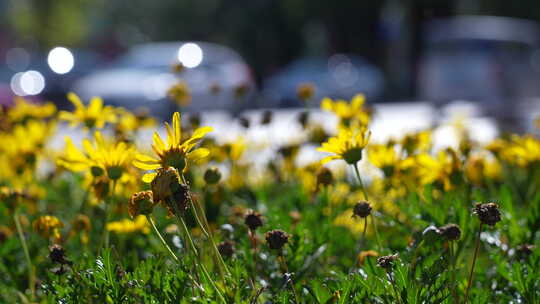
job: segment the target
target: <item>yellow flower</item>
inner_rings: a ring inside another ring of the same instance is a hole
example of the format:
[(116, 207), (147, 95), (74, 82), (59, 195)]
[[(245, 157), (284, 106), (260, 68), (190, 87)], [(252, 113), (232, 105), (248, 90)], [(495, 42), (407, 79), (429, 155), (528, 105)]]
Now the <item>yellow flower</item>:
[(33, 229), (44, 238), (48, 238), (51, 236), (55, 238), (56, 241), (61, 239), (59, 228), (63, 228), (63, 224), (57, 217), (49, 215), (45, 215), (40, 217), (33, 222)]
[(507, 143), (499, 152), (501, 158), (510, 163), (515, 164), (521, 167), (526, 167), (532, 163), (536, 163), (540, 162), (540, 141), (532, 135), (525, 135), (523, 136), (513, 135), (510, 142)]
[(138, 215), (134, 220), (124, 219), (117, 221), (107, 223), (107, 230), (110, 231), (121, 234), (125, 234), (139, 232), (146, 234), (150, 233), (150, 225), (146, 218), (146, 216), (142, 215)]
[(167, 96), (180, 106), (186, 106), (190, 104), (191, 102), (191, 93), (189, 88), (186, 82), (185, 81), (181, 81), (171, 87), (167, 92)]
[(327, 152), (335, 154), (324, 158), (321, 162), (323, 164), (336, 159), (343, 159), (349, 164), (355, 164), (362, 159), (363, 150), (368, 143), (371, 135), (371, 132), (365, 127), (359, 127), (354, 129), (342, 128), (340, 129), (337, 136), (329, 138), (327, 142), (322, 143), (322, 146), (317, 149), (318, 151)]
[(133, 159), (135, 153), (135, 149), (124, 142), (115, 143), (106, 141), (98, 130), (94, 135), (94, 143), (87, 139), (83, 140), (84, 153), (76, 148), (69, 137), (66, 137), (66, 141), (65, 154), (57, 159), (57, 163), (61, 166), (73, 171), (82, 171), (89, 170), (94, 177), (99, 177), (105, 173), (110, 180), (119, 180), (127, 170)]
[(75, 107), (74, 112), (60, 111), (59, 119), (68, 121), (72, 127), (82, 124), (85, 128), (90, 129), (96, 128), (100, 129), (104, 127), (107, 122), (112, 123), (116, 122), (117, 119), (114, 108), (110, 106), (103, 106), (103, 101), (100, 97), (95, 97), (90, 100), (90, 104), (86, 107), (77, 95), (72, 92), (68, 93), (68, 98)]
[(405, 135), (401, 142), (402, 147), (406, 151), (408, 156), (412, 155), (415, 153), (428, 152), (431, 148), (431, 131), (429, 130), (422, 131)]
[(18, 123), (27, 121), (29, 119), (44, 119), (53, 116), (56, 112), (56, 106), (52, 103), (48, 102), (43, 104), (38, 104), (26, 101), (23, 97), (15, 97), (15, 104), (7, 113), (9, 120), (14, 123)]
[(116, 133), (125, 134), (132, 132), (135, 132), (144, 127), (154, 126), (156, 121), (145, 112), (141, 110), (141, 113), (135, 114), (123, 108), (117, 108), (116, 111), (118, 119), (115, 128)]
[(371, 163), (375, 166), (380, 169), (384, 172), (386, 177), (390, 177), (394, 173), (394, 169), (400, 160), (395, 148), (393, 144), (389, 144), (383, 145), (378, 144), (376, 145), (371, 145), (368, 149), (368, 158)]
[(493, 159), (489, 159), (483, 155), (474, 155), (469, 157), (466, 163), (465, 168), (465, 173), (469, 181), (476, 185), (482, 186), (486, 179), (497, 179), (501, 177), (501, 166), (497, 160)]
[(370, 113), (362, 106), (365, 102), (365, 96), (361, 94), (357, 94), (352, 98), (350, 103), (344, 100), (338, 100), (334, 101), (329, 98), (324, 98), (321, 103), (321, 109), (332, 112), (339, 117), (340, 121), (340, 125), (345, 127), (350, 126), (353, 121), (356, 121), (361, 124), (359, 125), (366, 126), (370, 123)]
[[(209, 150), (205, 148), (200, 148), (194, 149), (196, 145), (200, 142), (207, 133), (212, 131), (212, 127), (203, 127), (196, 129), (188, 139), (183, 140), (182, 135), (180, 113), (174, 112), (172, 122), (172, 128), (166, 122), (167, 138), (167, 146), (156, 131), (154, 134), (152, 148), (159, 159), (143, 154), (137, 154), (133, 163), (137, 167), (144, 170), (154, 170), (161, 168), (173, 167), (180, 171), (187, 170), (189, 161), (197, 162), (209, 155)], [(157, 173), (148, 173), (143, 176), (143, 181), (150, 183)]]
[(461, 167), (461, 163), (455, 151), (451, 149), (447, 149), (439, 152), (436, 157), (431, 156), (430, 154), (424, 153), (408, 158), (402, 162), (405, 169), (409, 168), (415, 170), (415, 177), (419, 180), (421, 185), (431, 184), (436, 182), (443, 186), (444, 190), (447, 191), (453, 188), (453, 179), (460, 171)]

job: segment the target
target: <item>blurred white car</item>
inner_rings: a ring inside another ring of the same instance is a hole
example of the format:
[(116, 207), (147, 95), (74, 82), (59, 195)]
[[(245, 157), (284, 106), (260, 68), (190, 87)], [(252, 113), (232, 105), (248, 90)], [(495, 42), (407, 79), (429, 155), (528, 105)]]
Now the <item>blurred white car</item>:
[[(132, 109), (143, 107), (147, 108), (154, 115), (166, 118), (176, 109), (175, 103), (167, 99), (167, 92), (170, 87), (182, 80), (187, 83), (191, 96), (191, 104), (181, 109), (189, 111), (198, 111), (218, 109), (232, 110), (237, 109), (241, 99), (245, 102), (253, 92), (255, 87), (254, 81), (250, 70), (248, 66), (239, 54), (227, 47), (212, 43), (204, 42), (160, 42), (139, 45), (132, 48), (123, 56), (109, 67), (95, 72), (79, 80), (73, 87), (73, 91), (81, 96), (85, 100), (94, 96), (99, 96), (103, 98), (105, 103)], [(177, 73), (172, 71), (172, 65), (180, 63), (186, 68), (181, 72)], [(245, 93), (240, 99), (237, 95), (238, 88), (243, 88)]]

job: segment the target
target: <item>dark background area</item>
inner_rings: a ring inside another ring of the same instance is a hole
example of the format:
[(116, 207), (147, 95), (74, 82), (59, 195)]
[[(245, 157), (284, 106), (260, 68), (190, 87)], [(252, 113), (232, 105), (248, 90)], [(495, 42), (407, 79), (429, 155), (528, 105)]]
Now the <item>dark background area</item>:
[(387, 79), (386, 99), (403, 99), (415, 96), (413, 81), (417, 60), (422, 53), (422, 24), (434, 18), (469, 14), (504, 16), (540, 20), (540, 1), (448, 1), (426, 0), (422, 1), (294, 0), (283, 1), (269, 0), (168, 0), (158, 1), (136, 0), (107, 1), (75, 0), (4, 0), (0, 5), (0, 56), (11, 47), (24, 47), (43, 52), (56, 45), (92, 49), (105, 58), (112, 59), (132, 45), (150, 41), (198, 40), (215, 42), (229, 46), (239, 52), (252, 68), (254, 76), (258, 83), (294, 59), (310, 55), (329, 55), (337, 52), (359, 54), (382, 69)]

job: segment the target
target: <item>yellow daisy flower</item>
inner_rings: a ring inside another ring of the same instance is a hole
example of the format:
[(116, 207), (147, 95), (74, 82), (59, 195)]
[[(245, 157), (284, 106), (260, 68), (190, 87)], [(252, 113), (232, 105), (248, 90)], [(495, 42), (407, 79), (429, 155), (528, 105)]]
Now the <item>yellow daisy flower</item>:
[(107, 223), (107, 227), (106, 227), (108, 231), (112, 231), (119, 234), (126, 234), (138, 232), (142, 232), (144, 234), (148, 234), (150, 231), (150, 225), (146, 218), (147, 217), (143, 215), (139, 215), (133, 220), (127, 219), (123, 219), (119, 221), (115, 221)]
[[(210, 151), (205, 148), (200, 148), (194, 149), (196, 145), (200, 142), (207, 133), (212, 131), (212, 127), (203, 127), (196, 129), (190, 137), (184, 140), (182, 138), (181, 122), (179, 112), (174, 112), (172, 122), (172, 127), (166, 122), (167, 138), (167, 146), (156, 131), (154, 134), (152, 148), (159, 159), (143, 154), (137, 154), (133, 163), (137, 167), (144, 170), (154, 170), (161, 168), (173, 167), (180, 171), (187, 169), (189, 160), (196, 162), (208, 156)], [(143, 176), (143, 181), (149, 183), (154, 179), (156, 173), (148, 173)]]
[(362, 125), (368, 125), (370, 121), (370, 114), (363, 106), (365, 102), (365, 96), (362, 94), (357, 94), (352, 98), (350, 103), (344, 100), (338, 100), (334, 101), (329, 98), (324, 98), (321, 102), (321, 109), (332, 112), (339, 117), (341, 126), (350, 126), (353, 121), (357, 121)]
[(85, 107), (80, 98), (75, 93), (68, 93), (67, 97), (71, 101), (75, 108), (73, 112), (61, 111), (59, 115), (59, 119), (68, 121), (73, 128), (81, 123), (84, 127), (89, 129), (96, 128), (100, 129), (104, 127), (107, 122), (114, 123), (117, 118), (114, 108), (110, 106), (103, 106), (103, 101), (100, 97), (95, 97), (90, 100), (88, 107)]
[(341, 128), (337, 136), (329, 138), (327, 142), (322, 143), (322, 146), (317, 149), (319, 151), (333, 153), (334, 155), (327, 156), (320, 162), (323, 164), (336, 159), (343, 159), (349, 164), (353, 165), (362, 159), (363, 150), (368, 143), (371, 135), (371, 132), (365, 127), (354, 128), (356, 129)]
[(10, 121), (15, 123), (24, 122), (30, 119), (44, 119), (53, 116), (56, 112), (56, 107), (53, 103), (49, 102), (42, 104), (38, 104), (27, 101), (21, 97), (14, 97), (15, 105), (7, 111), (7, 115)]
[(106, 173), (108, 178), (112, 180), (116, 180), (121, 178), (123, 173), (127, 171), (129, 165), (132, 161), (135, 153), (135, 149), (124, 142), (115, 143), (106, 141), (100, 132), (96, 131), (94, 135), (94, 143), (87, 139), (83, 139), (83, 146), (84, 152), (79, 150), (72, 142), (70, 138), (66, 136), (66, 141), (65, 154), (57, 159), (57, 163), (66, 168), (73, 171), (84, 171), (89, 169), (94, 177), (98, 177)]

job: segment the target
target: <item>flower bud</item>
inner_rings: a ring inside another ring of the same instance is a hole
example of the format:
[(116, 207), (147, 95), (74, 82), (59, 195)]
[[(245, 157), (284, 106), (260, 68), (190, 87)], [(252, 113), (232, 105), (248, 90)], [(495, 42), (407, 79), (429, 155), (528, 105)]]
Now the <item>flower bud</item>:
[(312, 99), (315, 94), (315, 86), (311, 83), (302, 83), (297, 87), (296, 94), (297, 92), (297, 97), (304, 102), (309, 100)]
[(221, 177), (221, 173), (218, 168), (212, 167), (213, 168), (209, 168), (205, 171), (204, 178), (204, 179), (207, 184), (216, 184), (220, 181)]

